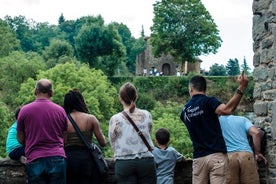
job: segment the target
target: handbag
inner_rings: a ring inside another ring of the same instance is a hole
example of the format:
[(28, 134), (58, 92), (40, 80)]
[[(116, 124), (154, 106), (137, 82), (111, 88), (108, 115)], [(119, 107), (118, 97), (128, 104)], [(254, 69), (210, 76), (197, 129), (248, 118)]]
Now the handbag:
[(122, 113), (128, 120), (132, 125), (136, 131), (143, 141), (147, 147), (150, 152), (154, 149), (151, 147), (141, 131), (139, 129), (134, 122), (125, 111), (122, 111)]
[(93, 159), (99, 171), (102, 176), (108, 173), (108, 165), (106, 161), (100, 148), (94, 143), (89, 144), (88, 142), (83, 135), (80, 130), (76, 123), (73, 119), (69, 113), (68, 115), (67, 115), (74, 128), (80, 137), (83, 142), (87, 147), (88, 148)]

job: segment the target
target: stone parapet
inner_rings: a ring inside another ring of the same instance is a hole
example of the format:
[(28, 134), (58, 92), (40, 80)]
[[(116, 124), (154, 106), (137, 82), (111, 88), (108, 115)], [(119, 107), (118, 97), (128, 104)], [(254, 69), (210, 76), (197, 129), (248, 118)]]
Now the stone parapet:
[[(15, 161), (5, 158), (4, 159), (0, 159), (0, 184), (26, 184), (27, 180), (27, 175), (25, 165), (21, 164), (19, 161)], [(177, 163), (175, 170), (174, 184), (192, 184), (192, 160), (187, 160), (189, 161)], [(105, 179), (104, 184), (116, 184), (116, 182), (114, 172), (114, 161), (111, 159), (107, 159), (107, 160), (109, 167), (109, 171), (107, 176)], [(259, 164), (259, 172), (260, 176), (261, 184), (266, 184), (267, 179), (265, 174), (267, 169), (265, 165)], [(268, 171), (275, 174), (276, 170), (274, 169), (270, 169), (272, 170)], [(275, 157), (275, 153), (270, 156)], [(269, 180), (273, 181), (275, 180), (271, 179)]]

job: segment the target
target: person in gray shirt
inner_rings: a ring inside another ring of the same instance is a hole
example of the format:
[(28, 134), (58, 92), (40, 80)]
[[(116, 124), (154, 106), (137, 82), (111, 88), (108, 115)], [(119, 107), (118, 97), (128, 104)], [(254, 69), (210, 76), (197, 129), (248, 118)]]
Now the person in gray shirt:
[(184, 161), (186, 160), (182, 154), (181, 154), (172, 147), (168, 145), (170, 141), (170, 134), (168, 130), (164, 128), (161, 128), (156, 131), (155, 135), (157, 147), (155, 147), (153, 151), (154, 159), (157, 165), (157, 171), (156, 169), (157, 175), (157, 184), (173, 184), (174, 182), (174, 169), (177, 162)]

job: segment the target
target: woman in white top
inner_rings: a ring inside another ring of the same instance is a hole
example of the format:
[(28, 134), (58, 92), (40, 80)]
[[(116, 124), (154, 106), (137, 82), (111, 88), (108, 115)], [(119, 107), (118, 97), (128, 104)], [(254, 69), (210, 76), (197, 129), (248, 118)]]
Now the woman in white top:
[[(131, 124), (121, 112), (112, 116), (109, 123), (109, 138), (111, 146), (114, 152), (115, 164), (115, 174), (118, 184), (122, 183), (141, 184), (156, 184), (156, 170), (153, 155), (142, 140)], [(147, 110), (143, 110), (136, 107), (135, 103), (138, 97), (137, 92), (135, 86), (131, 83), (127, 82), (120, 88), (119, 95), (119, 99), (122, 105), (124, 110), (133, 120), (137, 126), (143, 134), (150, 145), (153, 149), (153, 143), (151, 138), (152, 124), (152, 119), (151, 115)]]

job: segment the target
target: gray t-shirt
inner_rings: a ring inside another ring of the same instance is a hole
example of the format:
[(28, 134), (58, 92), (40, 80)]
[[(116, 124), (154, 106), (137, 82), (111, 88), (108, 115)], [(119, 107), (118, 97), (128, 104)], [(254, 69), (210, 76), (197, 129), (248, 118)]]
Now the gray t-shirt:
[(174, 170), (176, 163), (177, 162), (182, 160), (183, 156), (183, 155), (178, 152), (172, 147), (168, 147), (167, 149), (163, 150), (156, 147), (153, 149), (154, 159), (157, 165), (157, 184), (173, 184), (174, 182)]

